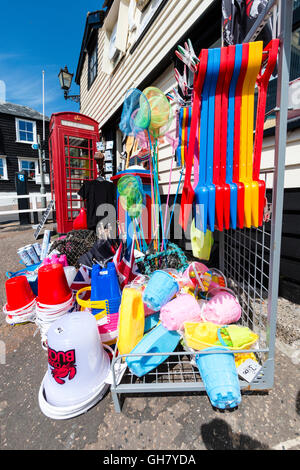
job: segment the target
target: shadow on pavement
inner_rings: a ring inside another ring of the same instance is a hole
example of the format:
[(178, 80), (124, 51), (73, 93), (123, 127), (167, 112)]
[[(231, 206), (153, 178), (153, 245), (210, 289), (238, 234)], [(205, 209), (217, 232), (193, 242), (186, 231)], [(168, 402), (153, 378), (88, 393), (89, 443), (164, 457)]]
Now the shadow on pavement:
[(252, 438), (247, 435), (239, 434), (235, 434), (232, 430), (230, 426), (224, 421), (220, 419), (213, 419), (210, 423), (201, 425), (201, 432), (202, 438), (207, 450), (265, 450), (269, 449), (269, 447)]

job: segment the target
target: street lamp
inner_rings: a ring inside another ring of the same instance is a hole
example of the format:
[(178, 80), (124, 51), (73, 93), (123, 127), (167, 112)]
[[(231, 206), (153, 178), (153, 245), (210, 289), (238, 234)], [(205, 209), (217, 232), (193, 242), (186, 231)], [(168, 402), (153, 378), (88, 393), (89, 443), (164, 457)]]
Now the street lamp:
[(80, 102), (80, 95), (69, 95), (69, 89), (70, 89), (73, 77), (73, 74), (69, 72), (67, 66), (65, 66), (65, 68), (60, 70), (58, 76), (62, 90), (64, 90), (64, 96), (65, 100), (70, 99), (78, 103)]

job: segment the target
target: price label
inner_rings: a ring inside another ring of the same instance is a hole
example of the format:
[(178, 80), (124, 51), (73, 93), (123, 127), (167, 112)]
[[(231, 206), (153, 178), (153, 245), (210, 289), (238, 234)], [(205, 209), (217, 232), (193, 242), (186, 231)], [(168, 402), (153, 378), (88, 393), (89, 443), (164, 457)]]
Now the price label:
[(262, 366), (255, 361), (251, 359), (248, 359), (240, 365), (237, 369), (238, 375), (245, 380), (250, 383), (255, 377), (262, 367)]

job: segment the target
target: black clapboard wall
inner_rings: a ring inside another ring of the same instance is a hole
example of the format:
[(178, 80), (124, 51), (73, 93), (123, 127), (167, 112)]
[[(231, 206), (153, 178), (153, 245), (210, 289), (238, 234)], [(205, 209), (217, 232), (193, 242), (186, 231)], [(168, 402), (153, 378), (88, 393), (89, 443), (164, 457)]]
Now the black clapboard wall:
[[(16, 116), (9, 114), (0, 113), (0, 155), (6, 156), (8, 177), (8, 180), (0, 180), (0, 192), (6, 192), (15, 191), (15, 173), (19, 171), (18, 164), (18, 157), (38, 159), (38, 151), (32, 149), (30, 144), (20, 143), (16, 142), (16, 135), (15, 118), (20, 116)], [(39, 192), (41, 186), (32, 181), (28, 181), (28, 188), (29, 192)], [(42, 120), (30, 119), (36, 121), (37, 132), (42, 138), (43, 132), (43, 125)], [(48, 142), (49, 130), (49, 122), (46, 121), (45, 132), (46, 141)], [(45, 153), (46, 157), (47, 171), (49, 175), (49, 168), (48, 161), (49, 157), (48, 150), (48, 144)], [(47, 185), (45, 190), (50, 191), (50, 186)]]
[(281, 262), (280, 263), (280, 284), (279, 288), (281, 296), (295, 303), (300, 303), (300, 188), (296, 188), (294, 189), (286, 189), (284, 193), (283, 221), (282, 226)]
[[(280, 268), (279, 295), (295, 303), (300, 304), (300, 187), (293, 189), (285, 189), (284, 194), (282, 236)], [(265, 286), (264, 294), (267, 294), (269, 272), (269, 251), (265, 249), (263, 253), (259, 243), (256, 249), (258, 255), (255, 264), (260, 277), (259, 281)], [(214, 238), (214, 244), (208, 266), (212, 266), (217, 267), (219, 263), (218, 253), (219, 243), (218, 231), (215, 231)], [(170, 240), (174, 242), (184, 250), (186, 249), (186, 240), (182, 231), (182, 240), (174, 239), (174, 224), (178, 224), (178, 215), (174, 217), (170, 233)], [(250, 273), (254, 276), (254, 261), (247, 266)], [(271, 232), (271, 222), (265, 224), (266, 232)], [(174, 196), (170, 196), (169, 205), (171, 209), (174, 200)], [(166, 203), (166, 196), (162, 196), (161, 200), (162, 204)], [(255, 253), (254, 240), (251, 246), (252, 253)], [(271, 199), (271, 194), (267, 190), (267, 195), (269, 202)], [(258, 242), (262, 242), (260, 231), (258, 237)], [(192, 258), (192, 252), (187, 251), (189, 258)], [(176, 203), (180, 204), (180, 194)], [(264, 258), (264, 263), (261, 259), (262, 254)]]

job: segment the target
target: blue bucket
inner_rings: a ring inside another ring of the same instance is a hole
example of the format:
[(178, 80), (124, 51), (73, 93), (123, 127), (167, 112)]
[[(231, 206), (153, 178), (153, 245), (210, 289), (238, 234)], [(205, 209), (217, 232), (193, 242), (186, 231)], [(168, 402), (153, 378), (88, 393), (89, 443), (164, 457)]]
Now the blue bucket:
[(208, 354), (202, 354), (196, 355), (196, 362), (207, 393), (213, 406), (222, 409), (235, 408), (241, 401), (241, 397), (240, 386), (233, 353), (229, 352), (223, 353), (213, 353), (213, 351), (220, 350), (228, 351), (228, 349), (221, 347), (208, 348), (202, 351), (212, 351)]
[[(109, 305), (109, 313), (117, 313), (121, 302), (121, 295), (122, 295), (117, 275), (114, 264), (115, 263), (109, 262), (106, 268), (101, 269), (100, 265), (93, 265), (91, 277), (91, 301), (107, 300)], [(93, 309), (94, 316), (102, 310)]]
[(158, 312), (161, 308), (165, 304), (175, 296), (179, 289), (178, 281), (165, 271), (157, 270), (151, 276), (145, 289), (143, 296), (143, 300), (150, 309), (156, 312)]

